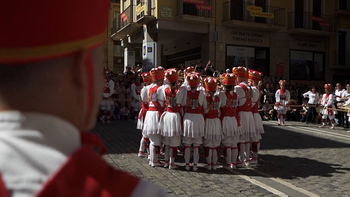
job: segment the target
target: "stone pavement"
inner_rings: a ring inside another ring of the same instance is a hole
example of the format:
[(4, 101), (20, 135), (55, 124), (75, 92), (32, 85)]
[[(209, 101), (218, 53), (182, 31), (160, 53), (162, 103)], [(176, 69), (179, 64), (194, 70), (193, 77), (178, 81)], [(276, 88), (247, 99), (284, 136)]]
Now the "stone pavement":
[[(334, 130), (320, 129), (315, 125), (308, 125), (298, 122), (287, 122), (288, 126), (277, 126), (276, 121), (268, 121), (264, 122), (265, 133), (261, 142), (261, 151), (259, 157), (259, 166), (255, 168), (238, 169), (232, 172), (221, 169), (214, 171), (209, 171), (203, 168), (205, 160), (201, 158), (198, 172), (186, 171), (181, 167), (175, 170), (171, 170), (160, 167), (155, 168), (149, 167), (147, 159), (137, 157), (138, 150), (141, 137), (141, 131), (137, 130), (133, 119), (124, 121), (115, 121), (110, 124), (97, 123), (96, 127), (93, 131), (102, 137), (109, 152), (104, 157), (111, 165), (148, 180), (162, 187), (171, 196), (289, 196), (350, 196), (350, 171), (350, 134), (341, 129)], [(183, 158), (180, 154), (177, 159), (179, 165), (183, 165)], [(220, 157), (219, 162), (223, 163), (224, 159)]]

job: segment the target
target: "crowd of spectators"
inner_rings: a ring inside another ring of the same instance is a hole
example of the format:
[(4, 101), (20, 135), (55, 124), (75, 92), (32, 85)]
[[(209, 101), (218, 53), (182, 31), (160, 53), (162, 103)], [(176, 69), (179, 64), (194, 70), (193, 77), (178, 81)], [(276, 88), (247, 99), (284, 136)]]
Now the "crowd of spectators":
[[(112, 109), (113, 119), (118, 120), (133, 119), (131, 102), (132, 98), (131, 93), (131, 84), (135, 82), (136, 77), (140, 75), (142, 71), (139, 65), (132, 67), (126, 67), (126, 70), (122, 73), (113, 73), (112, 71), (109, 78), (115, 82), (115, 94), (113, 96), (116, 100)], [(324, 92), (323, 84), (313, 84), (312, 86), (308, 83), (297, 83), (291, 84), (287, 84), (287, 88), (289, 91), (291, 100), (290, 104), (295, 105), (302, 105), (302, 107), (291, 107), (291, 110), (287, 114), (287, 121), (299, 121), (306, 122), (306, 113), (308, 109), (307, 104), (308, 98), (303, 98), (303, 93), (308, 92), (313, 86), (321, 97)], [(273, 105), (275, 102), (275, 93), (279, 88), (279, 81), (282, 79), (272, 75), (264, 75), (258, 85), (261, 92), (261, 97), (259, 110), (263, 120), (277, 120), (277, 112), (273, 109)], [(200, 61), (194, 66), (196, 71), (205, 76), (213, 76), (218, 77), (224, 72), (216, 70), (209, 60), (205, 67)], [(316, 119), (311, 121), (318, 124), (317, 117), (313, 118)], [(180, 67), (180, 71), (184, 71), (184, 67)], [(225, 72), (231, 72), (229, 68)], [(346, 80), (344, 84), (348, 83)]]

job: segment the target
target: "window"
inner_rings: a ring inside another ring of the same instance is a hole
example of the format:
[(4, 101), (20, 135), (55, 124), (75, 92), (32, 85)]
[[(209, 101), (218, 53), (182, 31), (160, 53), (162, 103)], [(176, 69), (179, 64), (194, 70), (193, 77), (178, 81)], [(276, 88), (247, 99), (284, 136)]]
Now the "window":
[(338, 65), (346, 65), (346, 40), (347, 32), (343, 31), (339, 31), (340, 34), (338, 38)]
[(322, 52), (303, 51), (291, 50), (290, 53), (290, 79), (293, 80), (324, 80), (324, 53)]

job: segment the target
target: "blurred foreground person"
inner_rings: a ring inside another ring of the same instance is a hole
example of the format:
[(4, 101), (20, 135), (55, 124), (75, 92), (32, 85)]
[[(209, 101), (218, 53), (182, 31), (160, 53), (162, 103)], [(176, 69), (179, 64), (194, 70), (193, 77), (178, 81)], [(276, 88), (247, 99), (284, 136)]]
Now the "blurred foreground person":
[[(164, 193), (157, 187), (152, 185), (145, 181), (109, 166), (101, 157), (105, 149), (102, 142), (94, 136), (85, 132), (91, 129), (95, 124), (104, 85), (103, 69), (102, 64), (104, 57), (104, 48), (103, 44), (106, 38), (109, 1), (105, 0), (72, 1), (64, 0), (41, 1), (37, 0), (29, 1), (20, 0), (15, 2), (3, 1), (0, 7), (0, 25), (2, 29), (0, 35), (0, 197), (27, 197), (37, 196), (42, 197), (51, 197), (62, 196), (66, 197), (119, 196), (160, 196)], [(96, 153), (96, 149), (100, 149), (100, 154)]]

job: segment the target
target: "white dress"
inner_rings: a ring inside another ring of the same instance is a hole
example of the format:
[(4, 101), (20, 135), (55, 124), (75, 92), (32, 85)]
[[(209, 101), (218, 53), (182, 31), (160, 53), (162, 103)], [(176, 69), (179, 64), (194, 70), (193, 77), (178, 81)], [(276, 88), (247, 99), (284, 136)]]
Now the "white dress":
[[(253, 115), (255, 123), (256, 134), (259, 141), (261, 138), (261, 134), (264, 133), (263, 123), (262, 122), (261, 115), (259, 113), (253, 112)], [(259, 89), (258, 89), (254, 86), (252, 86), (252, 98), (251, 96), (252, 102), (252, 110), (256, 104), (257, 106), (260, 100), (260, 94)]]
[[(141, 102), (147, 105), (148, 107), (148, 92), (150, 85), (146, 85), (148, 86), (144, 86), (141, 90), (140, 96), (141, 98)], [(137, 124), (137, 129), (138, 129), (142, 130), (143, 128), (144, 122), (144, 118), (145, 118), (143, 114), (144, 114), (143, 110), (145, 109), (141, 109), (139, 113)]]
[(286, 106), (289, 103), (290, 99), (290, 93), (286, 88), (284, 94), (282, 94), (281, 89), (278, 89), (275, 94), (276, 103), (280, 103), (279, 104), (277, 107), (275, 104), (274, 109), (277, 110), (277, 113), (284, 114), (286, 114), (290, 109), (290, 107)]

